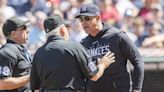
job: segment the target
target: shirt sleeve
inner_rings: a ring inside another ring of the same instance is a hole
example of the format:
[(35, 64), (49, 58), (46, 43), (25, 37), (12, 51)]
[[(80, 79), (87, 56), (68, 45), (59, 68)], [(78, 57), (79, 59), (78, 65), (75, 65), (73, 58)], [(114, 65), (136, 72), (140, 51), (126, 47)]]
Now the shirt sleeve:
[(39, 72), (37, 71), (41, 70), (37, 68), (41, 68), (37, 66), (39, 66), (39, 62), (38, 58), (39, 60), (38, 55), (36, 51), (36, 54), (35, 54), (33, 59), (31, 72), (30, 79), (30, 84), (31, 90), (39, 89), (40, 88), (40, 84), (39, 77), (40, 79), (39, 74)]
[(134, 67), (134, 78), (133, 85), (133, 89), (138, 89), (138, 90), (142, 89), (143, 82), (144, 76), (144, 63), (140, 54), (137, 48), (134, 44), (124, 32), (120, 32), (118, 35), (118, 38), (119, 46), (123, 54), (123, 56), (124, 54), (126, 58), (129, 59), (129, 60), (132, 64)]
[(97, 65), (93, 62), (91, 58), (87, 53), (87, 52), (81, 44), (77, 44), (77, 51), (74, 52), (76, 52), (76, 56), (78, 63), (79, 66), (81, 70), (85, 77), (89, 79), (95, 75), (98, 71), (98, 69)]
[(8, 77), (12, 77), (13, 72), (16, 64), (16, 57), (13, 56), (15, 56), (14, 53), (10, 52), (12, 51), (5, 52), (7, 51), (1, 51), (0, 54), (0, 79), (3, 79)]

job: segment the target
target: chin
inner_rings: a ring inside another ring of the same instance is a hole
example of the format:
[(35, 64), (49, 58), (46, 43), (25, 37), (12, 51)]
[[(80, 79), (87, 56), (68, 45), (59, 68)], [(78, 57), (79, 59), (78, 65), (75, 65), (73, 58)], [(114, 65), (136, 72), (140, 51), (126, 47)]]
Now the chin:
[(87, 34), (91, 33), (90, 32), (86, 30), (85, 33)]
[(28, 40), (26, 40), (22, 43), (24, 44), (28, 42)]

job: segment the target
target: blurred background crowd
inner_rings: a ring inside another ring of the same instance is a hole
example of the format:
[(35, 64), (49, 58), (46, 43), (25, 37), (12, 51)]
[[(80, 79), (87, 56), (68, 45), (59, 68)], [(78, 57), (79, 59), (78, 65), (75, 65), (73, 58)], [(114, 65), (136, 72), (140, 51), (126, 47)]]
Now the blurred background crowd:
[[(79, 21), (80, 20), (75, 19), (75, 16), (77, 12), (78, 6), (79, 8), (81, 4), (86, 3), (93, 3), (97, 4), (100, 8), (101, 10), (102, 20), (110, 25), (112, 25), (126, 32), (131, 39), (141, 51), (146, 51), (142, 53), (147, 53), (151, 54), (153, 48), (163, 49), (164, 47), (164, 0), (0, 0), (0, 43), (1, 45), (5, 43), (5, 38), (3, 35), (2, 30), (2, 26), (5, 20), (13, 16), (18, 16), (24, 19), (28, 19), (32, 22), (29, 25), (29, 29), (31, 30), (29, 34), (29, 40), (27, 44), (27, 47), (33, 52), (31, 53), (35, 53), (36, 49), (42, 45), (46, 40), (46, 37), (43, 26), (43, 22), (46, 17), (50, 15), (56, 14), (60, 14), (63, 18), (65, 21), (66, 25), (69, 29), (70, 36), (72, 41), (74, 41), (78, 42), (87, 35), (84, 31)], [(155, 54), (163, 54), (164, 56), (164, 50), (163, 53), (160, 49), (161, 52)], [(151, 53), (150, 50), (144, 50), (148, 48), (151, 48)]]
[(101, 10), (102, 20), (110, 25), (112, 25), (126, 32), (139, 49), (144, 60), (145, 64), (145, 76), (143, 88), (144, 92), (164, 92), (164, 86), (163, 88), (164, 81), (162, 81), (164, 77), (164, 72), (163, 74), (164, 66), (164, 0), (0, 0), (0, 46), (4, 44), (6, 40), (2, 32), (2, 26), (5, 20), (13, 16), (18, 16), (24, 19), (28, 19), (31, 21), (29, 25), (29, 30), (31, 30), (29, 34), (29, 40), (26, 45), (31, 51), (33, 55), (37, 48), (41, 46), (46, 40), (46, 35), (43, 26), (43, 22), (46, 17), (50, 15), (56, 14), (60, 14), (63, 18), (69, 30), (71, 40), (78, 42), (87, 35), (84, 31), (79, 21), (75, 17), (78, 8), (81, 4), (86, 3), (93, 3), (99, 6)]

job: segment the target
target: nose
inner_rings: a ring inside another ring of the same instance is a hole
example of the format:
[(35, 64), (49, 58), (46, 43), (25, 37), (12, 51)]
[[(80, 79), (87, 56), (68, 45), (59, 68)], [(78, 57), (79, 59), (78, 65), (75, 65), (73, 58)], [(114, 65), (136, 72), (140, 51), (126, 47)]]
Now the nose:
[(30, 29), (28, 28), (25, 30), (28, 32), (30, 32)]
[(89, 25), (86, 21), (82, 21), (84, 22), (81, 22), (81, 25), (84, 27), (88, 25)]

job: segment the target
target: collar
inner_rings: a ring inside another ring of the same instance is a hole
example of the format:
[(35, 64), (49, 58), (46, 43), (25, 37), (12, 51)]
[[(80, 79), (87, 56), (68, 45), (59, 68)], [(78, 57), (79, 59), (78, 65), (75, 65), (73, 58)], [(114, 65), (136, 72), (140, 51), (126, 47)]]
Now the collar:
[(18, 44), (12, 40), (11, 39), (7, 39), (7, 43), (5, 44), (13, 44), (17, 46), (18, 48), (19, 49), (21, 50), (25, 47), (22, 45)]
[(8, 39), (7, 38), (7, 43), (10, 43), (15, 44), (17, 43), (12, 40)]
[(53, 36), (48, 37), (47, 42), (50, 42), (56, 40), (64, 40), (61, 36), (57, 35), (53, 35)]

